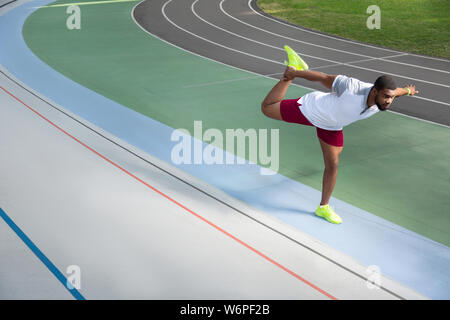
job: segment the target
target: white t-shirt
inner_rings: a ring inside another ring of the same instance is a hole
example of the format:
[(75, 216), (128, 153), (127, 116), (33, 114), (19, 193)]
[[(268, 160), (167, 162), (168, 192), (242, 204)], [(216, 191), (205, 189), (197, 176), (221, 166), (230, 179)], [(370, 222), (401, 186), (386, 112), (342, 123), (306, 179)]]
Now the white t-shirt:
[[(299, 99), (297, 103), (301, 104), (300, 109), (306, 118), (315, 126), (323, 129), (335, 131), (340, 130), (345, 126), (358, 120), (365, 119), (373, 115), (379, 111), (378, 107), (374, 105), (367, 109), (367, 97), (373, 84), (363, 82), (357, 79), (342, 75), (338, 75), (335, 79), (332, 86), (332, 91), (328, 93), (317, 91), (309, 93)], [(361, 114), (364, 109), (366, 111)]]

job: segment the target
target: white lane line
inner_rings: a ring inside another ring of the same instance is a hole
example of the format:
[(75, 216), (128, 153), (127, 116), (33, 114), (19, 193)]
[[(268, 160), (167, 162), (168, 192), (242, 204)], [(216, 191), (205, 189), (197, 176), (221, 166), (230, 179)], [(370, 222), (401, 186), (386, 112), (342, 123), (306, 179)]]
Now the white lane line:
[(448, 106), (450, 106), (450, 103), (446, 103), (441, 101), (434, 100), (432, 99), (426, 98), (419, 96), (414, 95), (414, 96), (409, 97), (412, 98), (419, 99), (423, 100), (436, 103), (441, 104)]
[(417, 54), (409, 53), (409, 55), (416, 57), (427, 59), (439, 61), (450, 63), (450, 60), (438, 58), (436, 57), (426, 56)]
[[(403, 65), (410, 66), (414, 68), (418, 68), (432, 71), (437, 72), (443, 73), (450, 74), (450, 71), (440, 70), (442, 69), (436, 69), (428, 67), (421, 66), (416, 64), (411, 64), (397, 61), (393, 60), (389, 60), (389, 57), (382, 57), (381, 60), (392, 63), (397, 64)], [(403, 55), (416, 56), (418, 56), (410, 53), (406, 53)]]
[(406, 117), (414, 119), (423, 121), (428, 123), (431, 124), (437, 125), (445, 128), (449, 128), (450, 130), (450, 126), (443, 124), (438, 123), (433, 121), (420, 118), (419, 118), (405, 114), (398, 112), (390, 110), (385, 110), (388, 112), (389, 112)]
[[(375, 49), (394, 52), (398, 53), (402, 53), (401, 51), (390, 49), (379, 47), (353, 41), (331, 36), (310, 30), (304, 29), (298, 26), (291, 25), (266, 16), (258, 12), (253, 8), (251, 4), (252, 4), (253, 0), (248, 0), (248, 7), (256, 14), (264, 18), (286, 26), (305, 32), (311, 33), (320, 36), (330, 38), (334, 40), (350, 43), (356, 45), (363, 46)], [(433, 57), (424, 56), (412, 53), (408, 53), (409, 55), (417, 57), (435, 60), (450, 63), (450, 60)]]
[[(206, 60), (226, 66), (240, 71), (245, 72), (259, 76), (269, 79), (273, 81), (276, 80), (266, 75), (262, 75), (252, 71), (243, 69), (205, 56), (203, 56), (195, 52), (188, 50), (166, 40), (156, 35), (151, 33), (139, 24), (134, 17), (135, 8), (145, 0), (143, 0), (135, 6), (131, 12), (131, 16), (136, 25), (143, 31), (151, 36), (156, 38), (165, 43), (195, 56), (202, 58)], [(386, 112), (391, 112), (403, 116), (421, 121), (423, 121), (443, 127), (450, 128), (450, 126), (443, 124), (431, 121), (400, 113), (389, 110), (386, 110)], [(318, 91), (312, 88), (294, 83), (291, 84), (296, 87), (308, 89), (312, 91)], [(450, 105), (450, 104), (438, 101), (432, 101), (439, 104)], [(424, 98), (420, 98), (416, 96), (412, 96), (408, 98), (417, 98), (427, 100), (429, 99)]]
[[(377, 58), (361, 54), (358, 54), (347, 51), (319, 45), (280, 35), (261, 28), (255, 26), (245, 22), (227, 13), (223, 8), (222, 3), (227, 0), (222, 0), (220, 4), (220, 8), (223, 13), (227, 15), (231, 18), (251, 27), (270, 34), (293, 41), (327, 49), (330, 50), (367, 57), (368, 58)], [(403, 65), (410, 66), (415, 68), (419, 68), (436, 72), (450, 74), (450, 71), (448, 71), (426, 67), (414, 64), (411, 64), (392, 60), (388, 60), (389, 57), (380, 57), (376, 59), (378, 59), (386, 62)], [(263, 17), (280, 23), (288, 26), (295, 27), (288, 24), (282, 23), (274, 19), (269, 18), (259, 13), (250, 7), (254, 12)], [(399, 54), (414, 56), (418, 56), (413, 54), (393, 50), (385, 49), (391, 51), (396, 52)], [(354, 44), (359, 44), (353, 42), (349, 40), (345, 40), (329, 36), (323, 35), (332, 39), (341, 40), (345, 42), (350, 42)], [(322, 34), (317, 33), (299, 28), (296, 28), (297, 29), (302, 31), (309, 32), (320, 35)], [(368, 45), (360, 44), (373, 48), (381, 49), (380, 48)]]
[[(317, 69), (329, 67), (342, 65), (349, 64), (357, 63), (362, 62), (366, 62), (368, 61), (379, 60), (383, 58), (370, 58), (372, 59), (367, 59), (351, 61), (349, 62), (337, 63), (329, 65), (315, 67), (314, 69)], [(405, 53), (403, 54), (399, 54), (385, 57), (385, 58), (390, 57), (397, 57), (407, 55), (409, 54)]]

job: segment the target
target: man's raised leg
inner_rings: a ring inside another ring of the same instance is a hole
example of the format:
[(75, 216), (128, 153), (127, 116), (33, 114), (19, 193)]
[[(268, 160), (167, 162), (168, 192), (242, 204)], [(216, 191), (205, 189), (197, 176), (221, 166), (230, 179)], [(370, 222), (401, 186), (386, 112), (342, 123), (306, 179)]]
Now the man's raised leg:
[(289, 80), (285, 75), (271, 90), (261, 104), (261, 109), (264, 115), (273, 119), (282, 120), (280, 109), (280, 103), (283, 99), (286, 93), (288, 88), (292, 81), (292, 79)]
[(299, 71), (292, 67), (287, 67), (285, 71), (282, 79), (273, 87), (264, 100), (261, 105), (261, 109), (264, 114), (269, 117), (278, 120), (282, 120), (280, 110), (280, 103), (283, 99), (286, 93), (289, 86), (294, 78), (297, 77), (303, 78), (307, 80), (314, 81), (318, 81), (328, 88), (331, 88), (333, 82), (336, 76), (334, 75), (328, 75), (320, 72), (308, 70), (306, 71)]

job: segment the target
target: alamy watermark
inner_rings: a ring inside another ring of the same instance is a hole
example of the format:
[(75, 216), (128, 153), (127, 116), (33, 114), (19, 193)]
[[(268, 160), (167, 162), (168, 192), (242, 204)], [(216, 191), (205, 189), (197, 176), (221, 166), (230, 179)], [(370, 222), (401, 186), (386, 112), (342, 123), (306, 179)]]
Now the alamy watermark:
[(67, 7), (66, 12), (69, 16), (66, 20), (66, 25), (69, 30), (80, 29), (81, 29), (81, 11), (78, 5), (71, 5)]
[(81, 289), (81, 269), (79, 266), (75, 265), (69, 265), (66, 270), (66, 274), (68, 274), (66, 282), (66, 287), (70, 290), (76, 289), (79, 290)]
[[(272, 175), (277, 173), (279, 168), (279, 129), (270, 129), (270, 142), (269, 139), (269, 133), (267, 129), (258, 129), (251, 128), (244, 131), (243, 129), (226, 129), (224, 134), (219, 129), (211, 128), (203, 132), (203, 125), (202, 121), (194, 121), (194, 139), (192, 139), (190, 132), (186, 129), (178, 129), (172, 132), (171, 141), (179, 142), (173, 146), (171, 153), (171, 159), (174, 164), (204, 164), (208, 165), (217, 164), (225, 164), (229, 165), (240, 164), (247, 164), (246, 157), (246, 152), (248, 149), (248, 162), (255, 164), (257, 163), (265, 167), (260, 167), (260, 174), (265, 175)], [(237, 147), (236, 156), (233, 154)], [(203, 146), (205, 141), (207, 146)]]
[(371, 5), (367, 8), (366, 12), (367, 14), (371, 14), (368, 18), (366, 22), (366, 24), (367, 28), (371, 30), (376, 29), (380, 29), (381, 27), (381, 11), (378, 5)]

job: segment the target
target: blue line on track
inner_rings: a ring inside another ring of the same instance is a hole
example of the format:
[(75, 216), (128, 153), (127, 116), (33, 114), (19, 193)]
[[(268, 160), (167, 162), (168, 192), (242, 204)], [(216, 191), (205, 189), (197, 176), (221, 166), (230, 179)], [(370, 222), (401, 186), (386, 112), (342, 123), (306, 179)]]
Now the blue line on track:
[(5, 212), (1, 207), (0, 210), (0, 215), (3, 219), (8, 225), (19, 237), (28, 247), (41, 261), (55, 276), (72, 295), (75, 299), (80, 300), (86, 300), (82, 294), (75, 288), (69, 289), (67, 285), (67, 279), (57, 268), (45, 255), (28, 237), (13, 221)]

